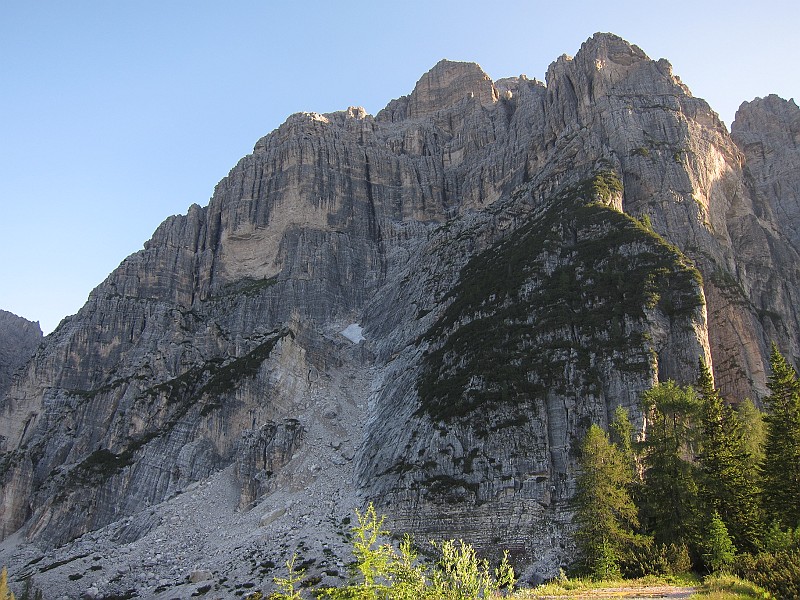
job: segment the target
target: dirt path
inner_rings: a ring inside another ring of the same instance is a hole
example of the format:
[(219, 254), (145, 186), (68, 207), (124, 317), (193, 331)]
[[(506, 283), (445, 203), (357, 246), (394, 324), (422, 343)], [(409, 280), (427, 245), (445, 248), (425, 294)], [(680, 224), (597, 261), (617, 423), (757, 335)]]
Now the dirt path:
[(670, 586), (642, 586), (636, 587), (602, 588), (578, 592), (574, 595), (540, 596), (537, 600), (595, 599), (608, 598), (630, 600), (665, 599), (675, 600), (688, 598), (695, 592), (697, 588)]

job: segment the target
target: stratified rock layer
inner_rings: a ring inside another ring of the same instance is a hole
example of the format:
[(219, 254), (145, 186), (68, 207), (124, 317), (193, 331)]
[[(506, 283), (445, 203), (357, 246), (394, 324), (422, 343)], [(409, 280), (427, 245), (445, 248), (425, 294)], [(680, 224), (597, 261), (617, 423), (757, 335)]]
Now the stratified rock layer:
[(605, 425), (616, 406), (625, 406), (640, 425), (639, 394), (659, 380), (694, 381), (699, 356), (713, 365), (718, 384), (729, 397), (757, 396), (764, 391), (766, 350), (770, 340), (798, 355), (798, 248), (796, 187), (796, 106), (774, 99), (743, 106), (734, 128), (736, 144), (706, 102), (692, 97), (665, 60), (651, 61), (640, 49), (611, 34), (596, 34), (571, 58), (563, 55), (548, 68), (547, 85), (521, 76), (492, 82), (477, 65), (441, 61), (406, 95), (373, 117), (357, 107), (333, 114), (299, 113), (268, 135), (219, 183), (209, 204), (165, 220), (141, 251), (127, 258), (90, 296), (86, 305), (51, 334), (0, 403), (1, 452), (0, 534), (27, 540), (7, 557), (14, 577), (35, 573), (57, 588), (68, 574), (63, 561), (84, 561), (86, 547), (102, 547), (111, 569), (127, 563), (117, 545), (164, 543), (165, 520), (183, 519), (202, 482), (227, 492), (217, 511), (242, 511), (224, 521), (241, 543), (214, 536), (223, 551), (198, 554), (169, 543), (170, 565), (147, 559), (152, 576), (93, 577), (97, 592), (189, 593), (175, 574), (182, 569), (213, 576), (219, 595), (234, 595), (237, 577), (270, 581), (267, 565), (282, 562), (295, 548), (318, 557), (314, 568), (333, 579), (345, 563), (336, 539), (354, 507), (373, 500), (395, 530), (468, 540), (488, 555), (509, 546), (519, 569), (547, 577), (571, 560), (569, 499), (574, 491), (576, 446), (592, 422)]

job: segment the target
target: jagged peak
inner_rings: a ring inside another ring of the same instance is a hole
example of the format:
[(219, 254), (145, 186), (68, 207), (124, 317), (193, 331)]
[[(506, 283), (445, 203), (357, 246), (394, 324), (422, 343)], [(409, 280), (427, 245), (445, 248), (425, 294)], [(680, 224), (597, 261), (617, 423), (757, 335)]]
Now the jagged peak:
[(637, 46), (628, 42), (624, 39), (616, 34), (603, 32), (598, 32), (585, 41), (581, 46), (576, 56), (588, 55), (588, 58), (607, 58), (619, 64), (632, 64), (641, 60), (649, 60), (649, 57)]
[(426, 117), (456, 104), (466, 98), (474, 98), (484, 106), (490, 105), (497, 101), (498, 94), (491, 79), (477, 63), (451, 61), (444, 58), (420, 78), (409, 98), (408, 116), (413, 118)]
[[(596, 33), (583, 43), (575, 56), (563, 54), (550, 65), (547, 71), (546, 78), (548, 86), (558, 78), (560, 74), (571, 68), (587, 68), (593, 71), (598, 71), (610, 66), (616, 70), (628, 68), (642, 61), (650, 61), (649, 57), (637, 46), (628, 42), (616, 34), (608, 33)], [(671, 76), (671, 67), (665, 60), (662, 69)]]
[(734, 122), (732, 129), (736, 123), (740, 126), (745, 122), (750, 120), (756, 115), (772, 116), (774, 118), (787, 119), (792, 120), (800, 117), (800, 109), (792, 98), (787, 100), (775, 94), (771, 94), (764, 97), (757, 97), (750, 101), (746, 101), (742, 102), (736, 113)]
[(257, 152), (265, 147), (270, 136), (276, 132), (289, 132), (301, 128), (313, 128), (317, 126), (325, 126), (334, 123), (339, 123), (349, 120), (364, 120), (372, 118), (365, 108), (360, 106), (351, 106), (344, 110), (336, 111), (325, 113), (321, 113), (313, 111), (302, 111), (291, 114), (276, 130), (258, 140), (254, 147), (254, 152)]
[(749, 102), (742, 102), (731, 125), (731, 134), (742, 134), (748, 131), (795, 133), (800, 131), (800, 110), (792, 97), (788, 101), (774, 93), (762, 98), (755, 98)]
[(42, 334), (39, 321), (32, 321), (16, 314), (12, 312), (0, 309), (0, 324), (11, 324), (22, 327), (29, 327), (38, 330), (40, 336)]
[(421, 82), (425, 77), (456, 70), (468, 74), (475, 74), (481, 78), (488, 78), (488, 76), (483, 70), (478, 63), (467, 61), (456, 61), (445, 58), (440, 60), (420, 78)]

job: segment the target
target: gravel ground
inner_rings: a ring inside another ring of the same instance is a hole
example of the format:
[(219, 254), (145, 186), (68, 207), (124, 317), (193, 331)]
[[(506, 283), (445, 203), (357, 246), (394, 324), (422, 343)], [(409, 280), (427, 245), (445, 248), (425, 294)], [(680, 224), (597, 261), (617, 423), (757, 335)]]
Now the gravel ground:
[[(306, 426), (304, 446), (277, 475), (275, 491), (264, 495), (251, 510), (237, 511), (239, 492), (232, 466), (186, 488), (182, 493), (160, 504), (84, 536), (63, 547), (44, 553), (14, 535), (0, 544), (0, 564), (8, 564), (11, 583), (20, 591), (23, 579), (29, 575), (47, 598), (76, 598), (133, 597), (166, 599), (195, 597), (214, 598), (240, 598), (256, 590), (270, 591), (273, 577), (286, 575), (285, 561), (296, 553), (298, 564), (306, 567), (307, 575), (321, 577), (321, 583), (338, 584), (347, 576), (346, 564), (352, 559), (345, 537), (361, 501), (354, 492), (352, 460), (361, 432), (372, 375), (359, 360), (311, 386), (300, 402), (300, 419)], [(150, 532), (130, 543), (120, 543), (131, 530), (143, 529)]]

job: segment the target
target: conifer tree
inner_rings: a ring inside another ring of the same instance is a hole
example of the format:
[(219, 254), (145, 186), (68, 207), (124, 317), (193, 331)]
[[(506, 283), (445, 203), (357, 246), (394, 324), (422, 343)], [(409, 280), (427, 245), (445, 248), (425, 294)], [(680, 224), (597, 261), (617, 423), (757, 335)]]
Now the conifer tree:
[(770, 363), (772, 372), (768, 380), (769, 396), (764, 399), (768, 410), (765, 419), (767, 430), (764, 452), (762, 504), (769, 521), (776, 522), (782, 526), (793, 528), (800, 525), (800, 387), (795, 369), (791, 367), (773, 342), (770, 358)]
[(744, 449), (749, 456), (749, 471), (753, 473), (757, 472), (763, 462), (764, 454), (764, 446), (766, 434), (766, 427), (762, 413), (751, 399), (747, 398), (736, 407), (737, 416), (742, 429)]
[(4, 566), (0, 572), (0, 600), (16, 600), (14, 595), (9, 588), (7, 582), (7, 571)]
[(642, 406), (647, 419), (645, 437), (642, 445), (644, 476), (642, 495), (642, 514), (645, 530), (652, 533), (657, 544), (695, 547), (700, 535), (697, 476), (695, 467), (690, 459), (694, 456), (694, 432), (692, 426), (698, 407), (698, 400), (692, 387), (682, 387), (670, 380), (653, 387), (643, 395)]
[(733, 562), (736, 552), (736, 548), (730, 537), (726, 527), (718, 512), (714, 511), (710, 521), (705, 530), (702, 542), (703, 554), (703, 561), (706, 567), (709, 571), (714, 572), (724, 569)]
[(633, 446), (634, 441), (633, 430), (633, 426), (630, 421), (628, 410), (618, 405), (615, 409), (613, 418), (609, 425), (609, 437), (611, 442), (617, 447), (632, 470), (635, 474), (637, 470), (636, 456)]
[(635, 540), (634, 530), (638, 525), (637, 510), (628, 492), (628, 488), (633, 478), (633, 473), (619, 449), (609, 441), (607, 434), (598, 425), (591, 425), (581, 446), (580, 473), (577, 479), (574, 521), (577, 526), (576, 537), (581, 563), (588, 574), (596, 579), (620, 576), (619, 564), (626, 556)]
[(700, 441), (701, 451), (698, 458), (700, 468), (699, 491), (705, 515), (715, 513), (720, 515), (736, 546), (741, 550), (757, 551), (761, 528), (758, 503), (759, 492), (754, 474), (749, 471), (750, 459), (746, 451), (741, 427), (734, 409), (724, 401), (714, 386), (710, 369), (701, 358), (699, 365), (699, 374), (697, 389), (700, 399)]

